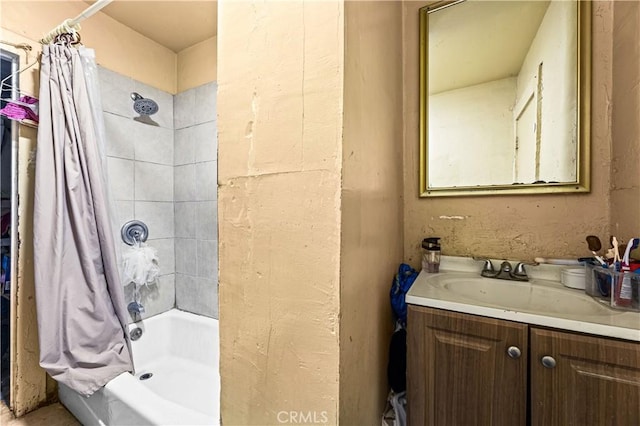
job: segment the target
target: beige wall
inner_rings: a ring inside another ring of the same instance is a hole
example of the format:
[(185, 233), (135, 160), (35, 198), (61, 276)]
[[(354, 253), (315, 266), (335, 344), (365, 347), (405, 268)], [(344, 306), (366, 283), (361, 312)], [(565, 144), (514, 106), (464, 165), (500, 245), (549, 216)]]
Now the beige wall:
[(315, 413), (320, 421), (335, 425), (338, 415), (340, 216), (340, 178), (342, 138), (343, 50), (343, 2), (228, 2), (219, 3), (218, 71), (219, 163), (219, 249), (220, 331), (221, 411), (223, 424), (278, 424), (278, 413), (285, 411)]
[[(640, 3), (616, 1), (614, 5), (614, 35), (612, 64), (615, 71), (614, 75), (612, 97), (613, 113), (612, 130), (613, 146), (611, 208), (611, 233), (625, 237), (640, 236), (640, 220), (637, 213), (640, 209), (640, 172), (638, 168), (640, 164)], [(636, 257), (640, 256), (640, 250), (635, 252)]]
[(443, 255), (486, 256), (511, 259), (532, 260), (535, 256), (554, 257), (575, 257), (588, 255), (584, 236), (591, 234), (599, 235), (603, 239), (608, 239), (611, 210), (609, 202), (611, 163), (611, 108), (612, 74), (611, 65), (612, 27), (612, 5), (607, 2), (594, 2), (592, 44), (594, 62), (592, 70), (592, 174), (591, 193), (578, 195), (505, 196), (465, 197), (423, 199), (418, 197), (419, 146), (418, 131), (419, 84), (418, 73), (418, 10), (425, 2), (404, 2), (404, 94), (405, 98), (404, 181), (404, 259), (417, 268), (420, 263), (420, 241), (427, 236), (441, 236)]
[(402, 6), (401, 2), (345, 2), (345, 47), (344, 126), (342, 180), (342, 227), (340, 286), (340, 394), (339, 413), (340, 425), (373, 425), (379, 423), (384, 402), (389, 389), (386, 374), (390, 336), (393, 330), (393, 323), (389, 300), (389, 290), (392, 278), (402, 260)]
[[(168, 92), (176, 93), (177, 56), (174, 52), (147, 38), (100, 12), (83, 22), (81, 33), (83, 44), (96, 50), (97, 62), (107, 68)], [(38, 48), (37, 40), (66, 19), (75, 17), (89, 6), (83, 1), (11, 1), (3, 0), (0, 4), (1, 22), (2, 28), (19, 34), (31, 40), (34, 48)]]
[(217, 36), (208, 39), (187, 48), (179, 52), (177, 56), (177, 93), (217, 80)]

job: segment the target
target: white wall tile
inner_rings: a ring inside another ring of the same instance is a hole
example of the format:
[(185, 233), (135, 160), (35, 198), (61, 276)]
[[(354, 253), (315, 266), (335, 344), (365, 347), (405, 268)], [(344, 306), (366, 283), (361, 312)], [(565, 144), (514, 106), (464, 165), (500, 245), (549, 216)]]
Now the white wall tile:
[(166, 201), (173, 202), (174, 198), (173, 189), (174, 168), (171, 166), (135, 161), (135, 199), (139, 201)]
[(213, 201), (217, 199), (217, 162), (213, 161), (201, 163), (195, 164), (196, 194), (196, 200), (201, 201)]
[(132, 118), (135, 113), (133, 109), (133, 102), (131, 97), (134, 87), (134, 82), (131, 78), (114, 72), (99, 66), (98, 72), (102, 105), (104, 111), (120, 115), (124, 117)]
[(196, 234), (196, 202), (176, 202), (174, 210), (175, 212), (175, 236), (178, 238), (195, 238)]
[(217, 122), (213, 121), (195, 126), (194, 129), (195, 153), (195, 162), (213, 161), (217, 161)]
[(199, 296), (196, 292), (196, 277), (184, 274), (178, 273), (176, 275), (176, 308), (195, 313), (193, 308), (197, 302), (195, 301)]
[(156, 249), (158, 257), (158, 265), (160, 269), (160, 275), (173, 274), (175, 271), (175, 253), (174, 238), (169, 238), (165, 239), (147, 239), (147, 245)]
[(218, 245), (216, 240), (197, 240), (197, 276), (199, 277), (217, 280), (218, 272), (218, 252), (217, 247)]
[(149, 238), (155, 239), (170, 238), (174, 238), (174, 211), (172, 202), (157, 202), (135, 201), (135, 218), (144, 222), (147, 226), (149, 230)]
[(174, 96), (174, 129), (180, 129), (192, 126), (195, 124), (195, 89), (190, 89)]
[[(119, 236), (120, 229), (125, 223), (134, 219), (134, 201), (115, 201), (115, 207), (114, 211), (115, 217), (114, 224), (118, 228), (114, 230)], [(122, 241), (119, 237), (116, 241)]]
[(197, 278), (178, 274), (176, 278), (176, 304), (179, 309), (215, 318), (218, 318), (218, 299), (217, 282), (209, 279)]
[(174, 165), (180, 165), (191, 164), (195, 162), (195, 153), (194, 126), (181, 129), (175, 130), (174, 139)]
[(199, 124), (211, 121), (217, 121), (217, 86), (216, 82), (211, 82), (195, 88), (195, 107), (194, 116), (195, 124)]
[(190, 165), (186, 165), (174, 167), (174, 201), (195, 201), (196, 184), (195, 171), (195, 165), (191, 164)]
[[(139, 286), (138, 290), (140, 295), (138, 302), (142, 304), (145, 310), (141, 317), (145, 319), (174, 308), (176, 300), (175, 274), (160, 276), (157, 284), (146, 286)], [(134, 284), (125, 285), (125, 304), (127, 305), (134, 300)], [(133, 318), (129, 317), (129, 323), (133, 322)]]
[(111, 157), (107, 157), (107, 171), (109, 182), (109, 187), (111, 198), (116, 201), (127, 200), (134, 200), (134, 161)]
[[(149, 244), (158, 250), (161, 270), (163, 283), (142, 290), (142, 302), (147, 310), (144, 318), (160, 313), (176, 305), (181, 309), (214, 317), (218, 315), (217, 275), (218, 271), (217, 234), (217, 83), (210, 83), (174, 96), (104, 69), (100, 80), (105, 80), (103, 102), (106, 100), (105, 110), (115, 114), (105, 114), (108, 139), (107, 150), (110, 156), (134, 161), (110, 159), (109, 170), (114, 170), (113, 191), (132, 201), (120, 201), (116, 203), (118, 220), (121, 225), (134, 217), (147, 223), (150, 233)], [(130, 95), (134, 91), (146, 98), (154, 99), (159, 105), (159, 112), (151, 117), (160, 127), (141, 124), (130, 119), (136, 115)], [(131, 173), (135, 184), (124, 192)]]
[(156, 127), (141, 123), (136, 122), (136, 126), (134, 134), (135, 142), (135, 158), (136, 160), (168, 165), (173, 165), (174, 149), (173, 130), (160, 127)]
[(177, 238), (175, 241), (175, 268), (176, 272), (191, 275), (197, 275), (197, 243), (195, 239), (187, 239)]
[(121, 158), (134, 159), (134, 140), (132, 139), (135, 129), (136, 124), (132, 119), (109, 113), (103, 113), (105, 128), (106, 147), (107, 155)]
[(217, 202), (213, 201), (197, 202), (196, 223), (196, 238), (200, 240), (216, 240), (218, 235), (217, 230)]

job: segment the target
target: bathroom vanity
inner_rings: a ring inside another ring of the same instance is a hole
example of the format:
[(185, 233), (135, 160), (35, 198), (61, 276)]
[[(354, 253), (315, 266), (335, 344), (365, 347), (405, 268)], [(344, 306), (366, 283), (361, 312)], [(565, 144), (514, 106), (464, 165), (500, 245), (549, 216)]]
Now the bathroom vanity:
[(602, 305), (580, 291), (563, 287), (559, 281), (560, 268), (547, 265), (530, 267), (531, 282), (517, 282), (480, 277), (481, 264), (470, 259), (443, 257), (440, 274), (421, 273), (407, 295), (408, 310), (407, 369), (408, 421), (410, 425), (600, 425), (607, 424), (630, 425), (640, 424), (640, 314), (615, 310)]

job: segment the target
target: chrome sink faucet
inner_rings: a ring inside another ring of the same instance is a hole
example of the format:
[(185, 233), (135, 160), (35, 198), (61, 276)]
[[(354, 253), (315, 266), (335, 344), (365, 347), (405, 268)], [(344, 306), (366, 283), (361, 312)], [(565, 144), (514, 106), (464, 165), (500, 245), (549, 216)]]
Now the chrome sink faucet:
[(517, 263), (514, 270), (510, 262), (504, 261), (501, 263), (499, 271), (496, 271), (490, 259), (482, 258), (473, 258), (476, 260), (480, 260), (484, 262), (483, 268), (481, 272), (481, 276), (491, 278), (518, 281), (530, 281), (525, 269), (525, 265), (535, 265), (538, 263), (529, 263), (521, 262)]

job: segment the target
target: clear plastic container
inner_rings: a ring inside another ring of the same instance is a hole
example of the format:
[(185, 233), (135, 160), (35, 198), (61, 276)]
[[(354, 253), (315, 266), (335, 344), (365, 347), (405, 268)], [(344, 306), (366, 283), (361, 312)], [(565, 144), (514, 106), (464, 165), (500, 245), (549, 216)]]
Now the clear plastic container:
[(600, 266), (586, 265), (586, 275), (585, 292), (597, 300), (612, 307), (636, 311), (640, 311), (640, 274), (629, 271), (616, 271), (612, 268), (604, 268)]
[(440, 264), (441, 248), (439, 243), (440, 237), (430, 237), (426, 238), (422, 241), (423, 254), (422, 259), (422, 269), (429, 273), (438, 273)]

